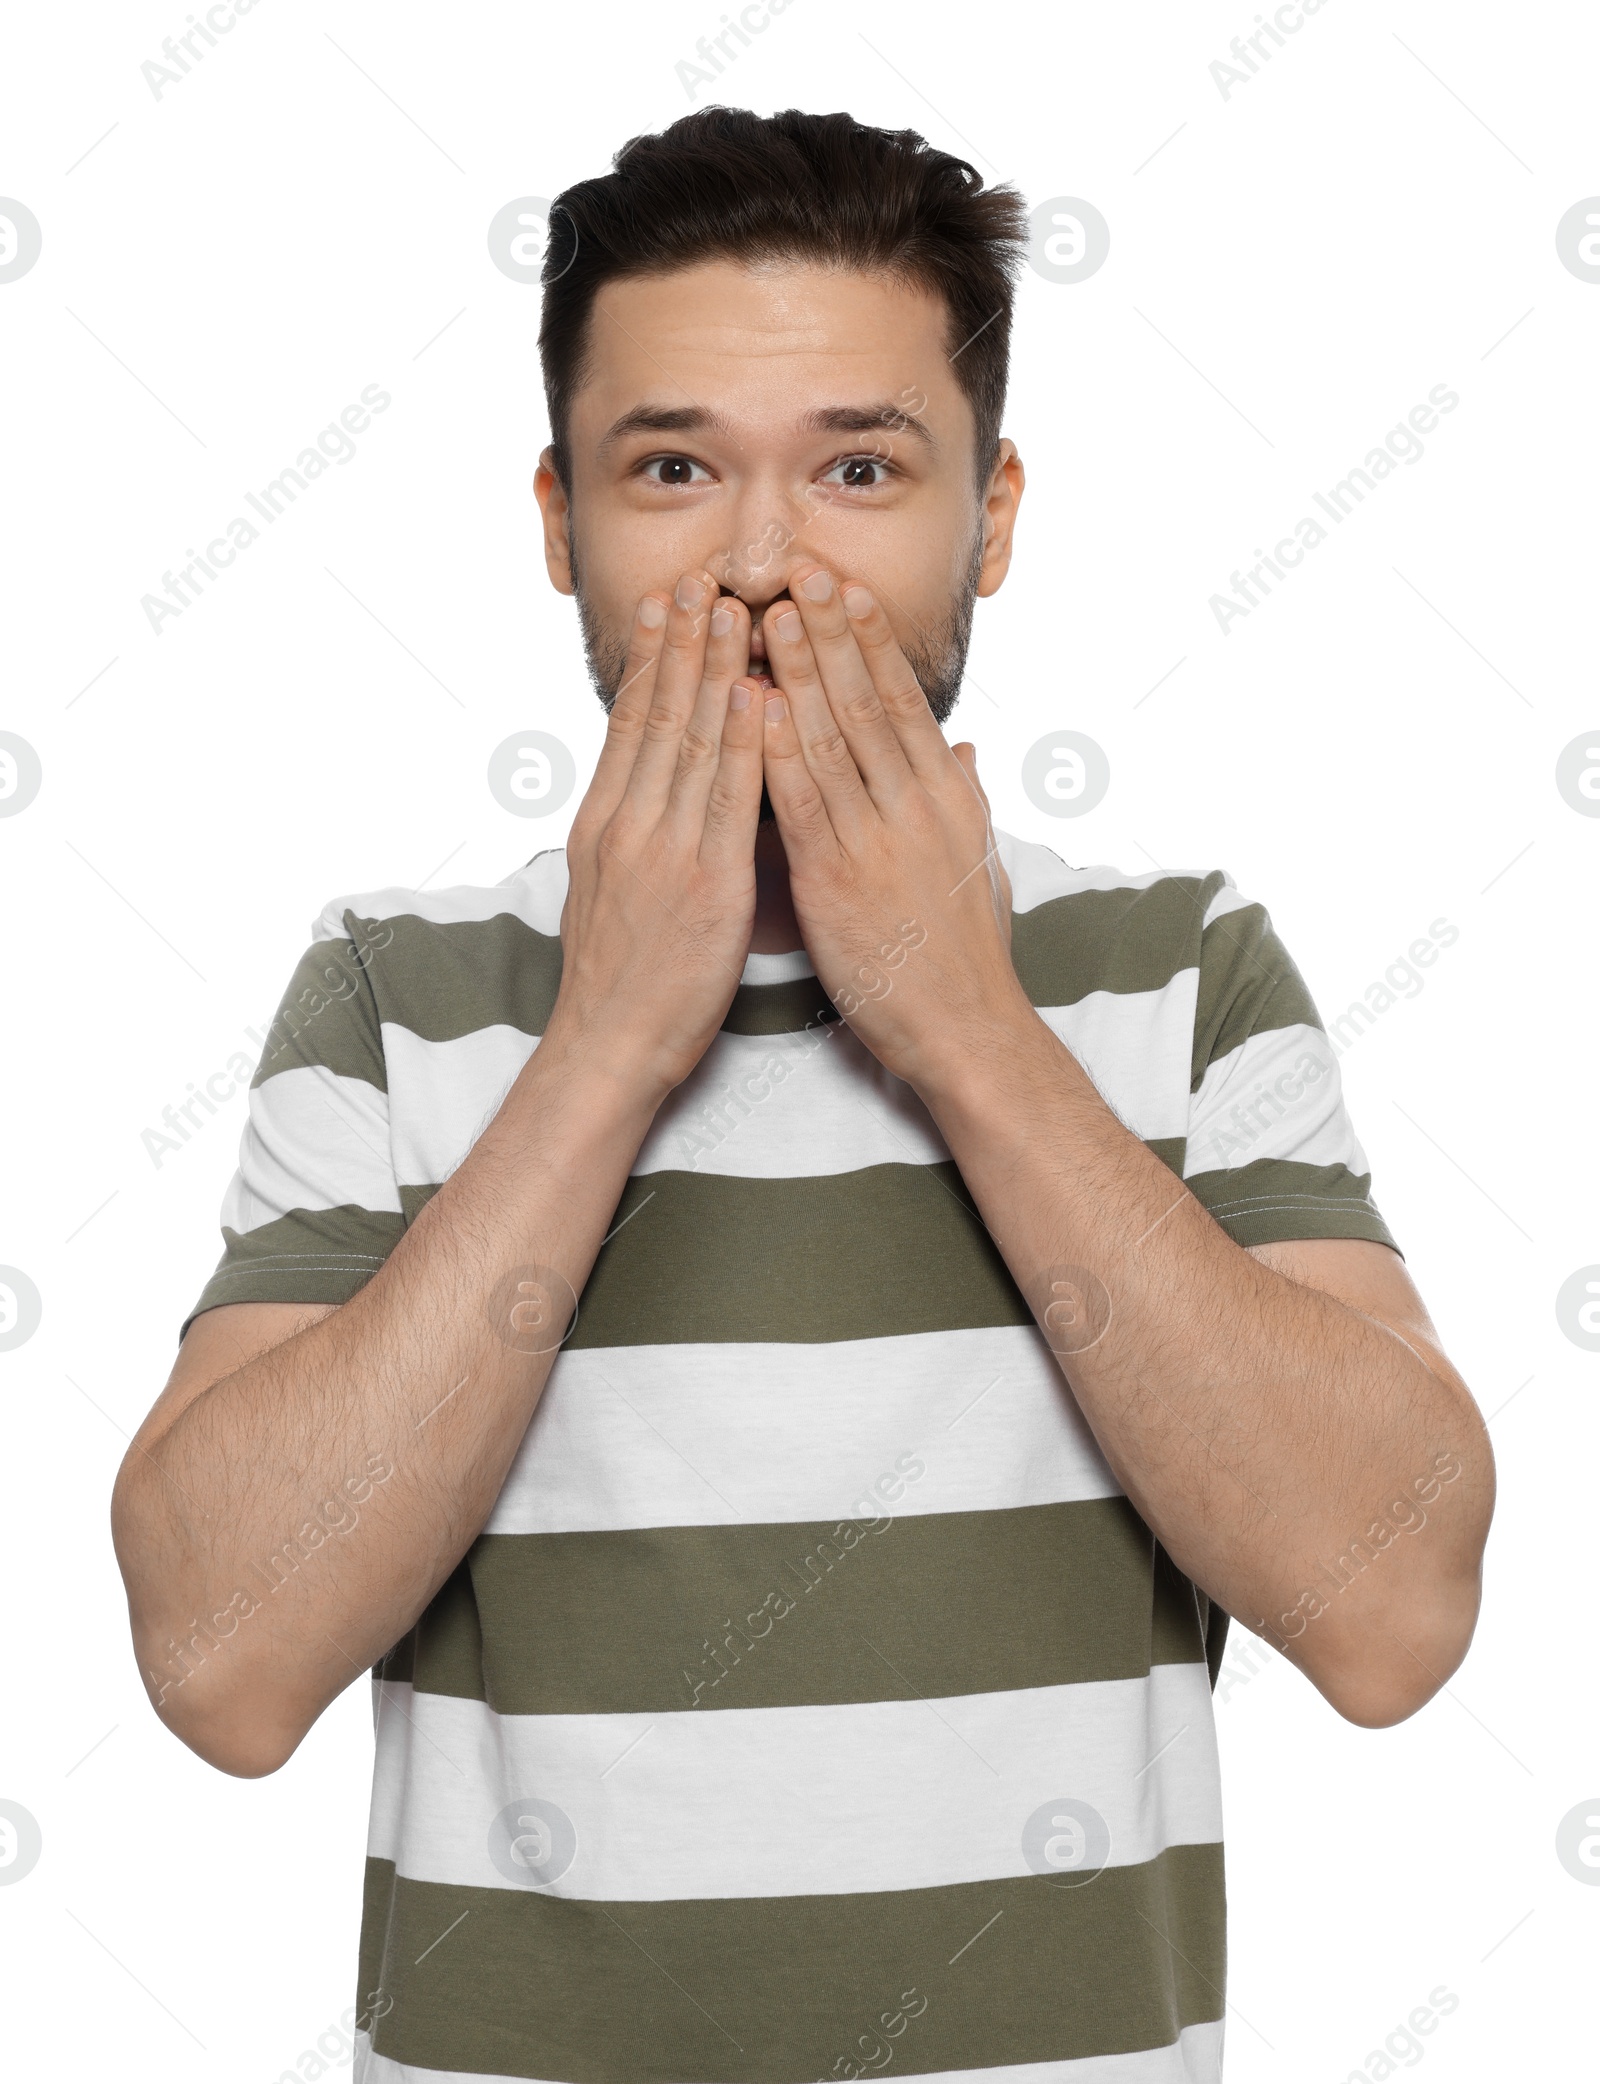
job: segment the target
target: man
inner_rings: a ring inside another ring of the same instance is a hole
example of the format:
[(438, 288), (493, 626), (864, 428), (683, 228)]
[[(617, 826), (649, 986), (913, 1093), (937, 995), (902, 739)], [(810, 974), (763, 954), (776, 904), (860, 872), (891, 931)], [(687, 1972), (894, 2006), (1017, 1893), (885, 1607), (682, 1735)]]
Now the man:
[(1083, 869), (992, 829), (971, 746), (946, 742), (973, 606), (1005, 579), (1024, 474), (999, 426), (1022, 203), (921, 141), (831, 117), (710, 110), (633, 144), (554, 209), (541, 346), (554, 437), (536, 476), (551, 579), (576, 599), (609, 734), (569, 840), (490, 889), (376, 893), (328, 905), (262, 1055), (216, 1270), (120, 1479), (114, 1517), (140, 1661), (159, 1713), (200, 1756), (237, 1775), (274, 1771), (353, 1676), (376, 1668), (377, 1758), (360, 1981), (361, 2075), (375, 2079), (773, 2080), (1005, 2070), (1068, 2084), (1158, 2084), (1220, 2075), (1225, 1927), (1211, 1686), (1228, 1614), (1272, 1640), (1347, 1718), (1379, 1726), (1413, 1713), (1457, 1667), (1472, 1634), (1493, 1477), (1484, 1431), (1379, 1215), (1314, 1005), (1265, 914), (1223, 875)]

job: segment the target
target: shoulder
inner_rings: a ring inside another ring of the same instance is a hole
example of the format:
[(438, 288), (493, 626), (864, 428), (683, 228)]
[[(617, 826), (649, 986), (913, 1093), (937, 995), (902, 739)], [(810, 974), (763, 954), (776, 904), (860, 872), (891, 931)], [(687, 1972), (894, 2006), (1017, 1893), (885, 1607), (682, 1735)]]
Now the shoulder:
[(1132, 871), (1113, 864), (1071, 865), (1050, 847), (996, 831), (996, 844), (1012, 885), (1012, 953), (1019, 977), (1035, 1006), (1065, 1006), (1097, 993), (1148, 994), (1174, 1006), (1195, 999), (1197, 972), (1215, 963), (1217, 935), (1255, 939), (1260, 929), (1247, 915), (1260, 910), (1239, 892), (1226, 870), (1165, 868)]
[(564, 849), (557, 847), (543, 851), (493, 886), (462, 884), (432, 890), (391, 886), (341, 894), (328, 899), (312, 926), (313, 941), (354, 941), (358, 947), (382, 948), (394, 940), (396, 926), (405, 921), (441, 928), (511, 919), (547, 938), (557, 935), (568, 882)]
[(1112, 864), (1071, 865), (1050, 847), (996, 829), (996, 846), (1011, 882), (1013, 920), (1031, 934), (1054, 929), (1095, 938), (1157, 940), (1167, 943), (1197, 942), (1209, 926), (1235, 912), (1262, 909), (1239, 891), (1227, 870), (1159, 867), (1135, 871)]
[(560, 921), (569, 881), (563, 848), (545, 850), (496, 884), (409, 889), (395, 886), (350, 892), (329, 899), (313, 924), (313, 945), (300, 964), (325, 993), (347, 1000), (350, 1023), (381, 1039), (386, 1055), (401, 1029), (429, 1044), (458, 1040), (479, 1030), (508, 1027), (541, 1034), (560, 985), (561, 965)]

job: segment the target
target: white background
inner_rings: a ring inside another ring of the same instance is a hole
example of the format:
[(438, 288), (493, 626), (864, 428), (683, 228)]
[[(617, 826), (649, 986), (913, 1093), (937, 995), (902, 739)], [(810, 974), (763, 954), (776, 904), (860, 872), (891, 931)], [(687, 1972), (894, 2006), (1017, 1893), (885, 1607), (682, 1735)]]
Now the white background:
[[(1022, 279), (1008, 428), (1031, 476), (1012, 579), (979, 613), (960, 730), (975, 740), (999, 824), (1083, 861), (1225, 869), (1271, 913), (1330, 1019), (1442, 916), (1460, 937), (1342, 1060), (1380, 1204), (1490, 1425), (1502, 1483), (1477, 1646), (1444, 1695), (1394, 1731), (1349, 1728), (1281, 1661), (1222, 1689), (1231, 1917), (1229, 2083), (1344, 2081), (1440, 1983), (1460, 1998), (1419, 2059), (1437, 2081), (1590, 2075), (1599, 1894), (1557, 1862), (1557, 1823), (1599, 1796), (1591, 1565), (1598, 1358), (1561, 1333), (1556, 1290), (1600, 1254), (1594, 1194), (1594, 860), (1600, 829), (1556, 791), (1557, 754), (1600, 721), (1595, 675), (1593, 494), (1600, 289), (1559, 264), (1556, 221), (1600, 186), (1593, 11), (1332, 0), (1226, 99), (1210, 74), (1254, 4), (965, 10), (794, 0), (716, 90), (763, 112), (792, 104), (920, 130), (1029, 197), (1086, 196), (1111, 224), (1110, 260), (1080, 285)], [(537, 295), (492, 268), (484, 233), (500, 205), (603, 170), (616, 145), (694, 105), (674, 68), (721, 19), (719, 0), (550, 11), (264, 0), (159, 100), (140, 75), (187, 8), (88, 1), (13, 14), (0, 81), (0, 186), (42, 222), (42, 259), (0, 292), (4, 361), (5, 712), (44, 763), (39, 799), (0, 830), (8, 882), (7, 1196), (0, 1249), (43, 1293), (42, 1328), (0, 1363), (8, 1670), (0, 1792), (40, 1820), (43, 1859), (0, 1899), (15, 2074), (269, 2084), (351, 2003), (371, 1738), (367, 1687), (343, 1696), (277, 1777), (230, 1782), (162, 1732), (136, 1676), (106, 1524), (111, 1477), (219, 1248), (217, 1216), (245, 1112), (242, 1094), (157, 1166), (141, 1135), (263, 1029), (325, 899), (389, 884), (496, 882), (566, 827), (512, 817), (487, 792), (488, 755), (513, 731), (554, 732), (588, 772), (601, 732), (569, 605), (544, 579), (529, 477), (546, 434), (534, 347)], [(372, 382), (394, 403), (206, 597), (154, 635), (139, 604)], [(1223, 635), (1207, 602), (1443, 382), (1461, 404), (1271, 599)], [(1062, 727), (1091, 734), (1112, 763), (1105, 802), (1075, 823), (1042, 816), (1018, 783), (1025, 750)]]

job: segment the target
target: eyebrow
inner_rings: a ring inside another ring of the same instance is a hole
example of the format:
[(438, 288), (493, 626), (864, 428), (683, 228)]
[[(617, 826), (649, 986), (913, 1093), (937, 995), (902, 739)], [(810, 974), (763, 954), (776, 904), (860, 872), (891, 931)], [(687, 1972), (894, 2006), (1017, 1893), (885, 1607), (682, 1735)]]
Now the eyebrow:
[[(798, 423), (803, 431), (842, 434), (865, 433), (892, 427), (895, 433), (910, 432), (930, 450), (939, 446), (926, 424), (893, 401), (863, 406), (837, 405), (813, 409)], [(725, 417), (695, 405), (678, 407), (639, 405), (620, 416), (601, 437), (597, 450), (601, 453), (628, 436), (643, 433), (718, 433), (732, 438), (732, 428)]]
[(654, 432), (716, 433), (731, 434), (731, 429), (725, 418), (698, 406), (675, 407), (640, 405), (621, 415), (601, 438), (597, 448), (602, 451), (629, 435)]
[(800, 425), (809, 431), (836, 433), (859, 433), (892, 428), (895, 433), (909, 432), (930, 449), (937, 449), (938, 443), (924, 422), (893, 400), (863, 407), (835, 406), (815, 409), (804, 417)]

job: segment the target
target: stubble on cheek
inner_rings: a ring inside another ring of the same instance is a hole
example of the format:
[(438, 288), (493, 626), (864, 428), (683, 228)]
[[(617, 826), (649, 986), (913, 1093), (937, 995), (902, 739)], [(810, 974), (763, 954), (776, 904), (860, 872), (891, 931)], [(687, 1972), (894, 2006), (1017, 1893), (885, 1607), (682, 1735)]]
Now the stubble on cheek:
[(573, 537), (569, 549), (571, 575), (578, 612), (586, 663), (595, 691), (608, 715), (613, 706), (625, 672), (628, 649), (627, 636), (608, 628), (585, 588), (577, 543)]

